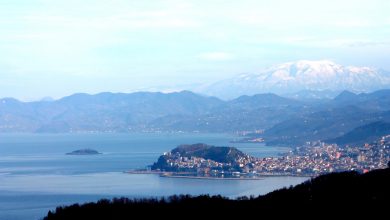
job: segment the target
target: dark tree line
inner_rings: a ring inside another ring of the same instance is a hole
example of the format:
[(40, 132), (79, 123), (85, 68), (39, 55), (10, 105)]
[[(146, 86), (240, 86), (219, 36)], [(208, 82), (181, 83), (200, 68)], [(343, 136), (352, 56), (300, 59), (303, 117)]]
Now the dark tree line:
[(381, 170), (377, 170), (364, 174), (360, 174), (356, 172), (347, 172), (327, 174), (307, 181), (294, 187), (280, 189), (262, 196), (242, 197), (235, 199), (230, 199), (225, 197), (204, 195), (200, 196), (176, 195), (165, 198), (148, 198), (140, 199), (116, 198), (111, 200), (103, 199), (98, 202), (59, 207), (54, 212), (50, 212), (43, 220), (86, 219), (105, 219), (110, 220), (159, 218), (166, 219), (186, 219), (235, 218), (244, 219), (248, 217), (262, 218), (267, 216), (282, 217), (280, 216), (306, 218), (335, 218), (343, 216), (349, 218), (367, 216), (373, 218), (381, 215), (388, 216), (389, 204), (390, 168)]

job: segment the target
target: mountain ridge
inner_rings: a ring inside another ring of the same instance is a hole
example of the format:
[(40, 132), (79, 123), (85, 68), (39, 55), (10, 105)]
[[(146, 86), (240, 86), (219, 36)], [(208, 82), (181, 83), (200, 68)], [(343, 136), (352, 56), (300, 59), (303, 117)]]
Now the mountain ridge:
[(378, 89), (390, 88), (390, 72), (379, 69), (367, 67), (343, 66), (332, 61), (326, 60), (313, 61), (303, 60), (285, 63), (270, 67), (257, 73), (248, 73), (240, 74), (232, 78), (219, 81), (198, 90), (198, 92), (205, 94), (214, 96), (225, 99), (230, 99), (235, 98), (241, 95), (251, 95), (259, 93), (265, 93), (269, 92), (281, 95), (298, 92), (302, 90), (308, 90), (319, 91), (328, 90), (337, 91), (348, 90), (356, 92), (371, 92)]
[(359, 144), (370, 143), (385, 135), (386, 135), (390, 134), (390, 121), (376, 121), (371, 123), (355, 128), (349, 132), (341, 136), (332, 139), (326, 140), (325, 141), (329, 143), (336, 143), (340, 145), (353, 144)]
[(93, 95), (79, 93), (55, 101), (23, 102), (10, 98), (0, 99), (0, 132), (55, 133), (115, 132), (191, 132), (234, 133), (244, 131), (263, 131), (261, 136), (268, 145), (300, 145), (306, 141), (329, 140), (343, 135), (358, 127), (377, 121), (390, 121), (390, 90), (379, 90), (374, 92), (357, 94), (349, 92), (344, 92), (332, 99), (318, 99), (300, 100), (283, 97), (271, 93), (251, 95), (245, 95), (229, 101), (224, 101), (214, 97), (210, 97), (186, 91), (166, 94), (145, 92), (139, 93), (101, 93)]

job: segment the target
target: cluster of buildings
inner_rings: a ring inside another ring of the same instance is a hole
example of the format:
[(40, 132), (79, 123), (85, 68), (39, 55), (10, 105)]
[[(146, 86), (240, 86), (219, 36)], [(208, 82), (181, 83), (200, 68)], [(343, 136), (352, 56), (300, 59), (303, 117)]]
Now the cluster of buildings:
[(334, 144), (326, 144), (322, 142), (318, 142), (308, 143), (304, 146), (298, 147), (281, 157), (275, 158), (262, 158), (255, 160), (255, 167), (254, 171), (258, 173), (268, 174), (295, 175), (304, 175), (313, 176), (333, 172), (349, 171), (353, 170), (364, 173), (371, 170), (385, 168), (390, 160), (390, 135), (384, 137), (378, 142), (361, 146), (350, 146), (340, 147)]
[(350, 146), (340, 147), (334, 144), (328, 144), (321, 142), (310, 142), (303, 146), (297, 148), (279, 157), (273, 157), (257, 158), (246, 155), (238, 158), (233, 162), (229, 163), (223, 163), (197, 157), (182, 157), (179, 155), (168, 155), (167, 165), (172, 168), (170, 171), (194, 173), (198, 175), (213, 176), (225, 176), (229, 175), (248, 176), (279, 175), (310, 176), (315, 176), (332, 172), (337, 172), (354, 170), (360, 172), (366, 172), (376, 169), (386, 168), (390, 160), (390, 135), (382, 137), (378, 142), (361, 146)]
[(221, 171), (224, 167), (232, 165), (230, 164), (217, 162), (213, 160), (197, 157), (191, 156), (193, 157), (183, 157), (179, 154), (172, 154), (169, 152), (163, 154), (167, 157), (166, 162), (168, 166), (172, 168), (173, 169), (169, 169), (166, 171), (185, 172), (207, 173), (210, 171), (213, 170)]

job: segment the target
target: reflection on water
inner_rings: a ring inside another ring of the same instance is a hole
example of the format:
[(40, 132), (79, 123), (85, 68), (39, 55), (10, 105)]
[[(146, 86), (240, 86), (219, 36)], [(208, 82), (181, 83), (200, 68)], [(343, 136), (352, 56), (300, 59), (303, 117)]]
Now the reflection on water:
[(210, 179), (163, 178), (155, 174), (137, 174), (115, 173), (97, 173), (93, 174), (71, 175), (4, 175), (0, 176), (0, 188), (2, 191), (23, 192), (30, 192), (48, 194), (92, 194), (115, 195), (142, 196), (165, 196), (173, 194), (220, 194), (231, 197), (242, 195), (250, 191), (255, 195), (264, 194), (274, 189), (299, 183), (308, 178), (290, 177), (266, 177), (260, 180), (234, 180)]
[(31, 219), (31, 215), (36, 219), (46, 214), (48, 210), (53, 209), (57, 206), (79, 202), (95, 201), (101, 198), (110, 198), (123, 196), (130, 197), (151, 197), (168, 196), (174, 194), (190, 194), (194, 195), (207, 194), (218, 194), (234, 198), (240, 196), (258, 195), (267, 193), (276, 189), (298, 184), (306, 180), (308, 178), (300, 177), (266, 177), (261, 180), (247, 180), (195, 179), (166, 178), (153, 174), (100, 173), (93, 174), (71, 175), (0, 175), (0, 219), (18, 218), (21, 219)]
[[(287, 148), (271, 147), (260, 144), (228, 143), (234, 137), (224, 134), (57, 134), (49, 135), (13, 134), (0, 134), (0, 219), (38, 219), (57, 206), (79, 202), (95, 201), (101, 198), (109, 198), (121, 196), (133, 197), (168, 196), (174, 194), (219, 194), (230, 197), (264, 194), (278, 188), (300, 183), (308, 178), (288, 177), (268, 177), (261, 180), (222, 180), (162, 178), (157, 175), (143, 174), (127, 174), (122, 172), (131, 169), (143, 168), (153, 163), (162, 153), (170, 150), (180, 144), (204, 143), (221, 146), (234, 146), (247, 153), (258, 157), (275, 156), (290, 149)], [(65, 153), (84, 148), (93, 148), (104, 154), (98, 155), (65, 155)]]

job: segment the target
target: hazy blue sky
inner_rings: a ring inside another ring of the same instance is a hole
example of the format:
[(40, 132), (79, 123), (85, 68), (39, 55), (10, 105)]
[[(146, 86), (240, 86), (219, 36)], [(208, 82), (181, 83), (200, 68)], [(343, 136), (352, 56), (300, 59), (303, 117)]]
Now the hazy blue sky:
[(59, 97), (76, 92), (84, 92), (95, 93), (103, 91), (117, 91), (128, 92), (141, 89), (167, 88), (214, 81), (245, 72), (255, 72), (274, 64), (302, 59), (329, 59), (345, 65), (372, 66), (390, 70), (390, 0), (323, 0), (319, 1), (311, 0), (278, 1), (244, 0), (237, 1), (219, 0), (195, 0), (191, 1), (169, 0), (27, 0), (0, 0), (0, 97), (11, 96), (27, 100), (48, 96)]

